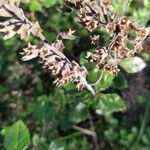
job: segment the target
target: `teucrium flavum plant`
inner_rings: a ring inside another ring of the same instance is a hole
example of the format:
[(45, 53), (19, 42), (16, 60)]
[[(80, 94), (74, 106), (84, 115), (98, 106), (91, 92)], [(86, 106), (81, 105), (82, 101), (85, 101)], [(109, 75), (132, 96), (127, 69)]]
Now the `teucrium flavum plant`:
[[(96, 66), (103, 72), (108, 71), (112, 74), (117, 74), (121, 65), (122, 67), (122, 61), (127, 58), (135, 56), (135, 54), (145, 50), (149, 50), (149, 47), (147, 43), (150, 31), (150, 28), (140, 27), (131, 21), (128, 17), (123, 15), (119, 15), (116, 13), (110, 0), (64, 0), (64, 7), (71, 10), (74, 10), (76, 17), (77, 22), (84, 26), (89, 32), (89, 38), (96, 49), (86, 58), (91, 62), (95, 62)], [(1, 0), (0, 5), (0, 17), (8, 18), (0, 23), (0, 31), (4, 36), (4, 41), (18, 34), (21, 39), (26, 39), (30, 34), (35, 37), (40, 39), (42, 41), (37, 45), (32, 45), (29, 43), (27, 49), (25, 47), (21, 53), (23, 62), (37, 57), (41, 58), (41, 63), (43, 64), (43, 68), (45, 68), (50, 71), (52, 75), (56, 76), (56, 80), (54, 82), (58, 86), (65, 85), (71, 82), (75, 82), (79, 90), (86, 88), (95, 96), (95, 92), (92, 86), (94, 85), (87, 83), (86, 78), (88, 72), (84, 66), (80, 66), (77, 62), (69, 60), (63, 53), (65, 46), (63, 43), (64, 40), (73, 40), (77, 37), (74, 35), (75, 31), (70, 29), (66, 32), (60, 32), (54, 42), (50, 44), (48, 42), (42, 33), (43, 29), (42, 30), (38, 22), (38, 21), (34, 23), (30, 22), (26, 17), (22, 9), (15, 4), (16, 0)], [(99, 39), (99, 35), (94, 34), (95, 29), (105, 29), (109, 35), (109, 43), (107, 47), (102, 47)], [(133, 40), (129, 39), (129, 33), (135, 34)], [(129, 44), (132, 45), (132, 49), (128, 47)], [(19, 4), (19, 1), (16, 2)], [(145, 67), (143, 66), (141, 69)]]

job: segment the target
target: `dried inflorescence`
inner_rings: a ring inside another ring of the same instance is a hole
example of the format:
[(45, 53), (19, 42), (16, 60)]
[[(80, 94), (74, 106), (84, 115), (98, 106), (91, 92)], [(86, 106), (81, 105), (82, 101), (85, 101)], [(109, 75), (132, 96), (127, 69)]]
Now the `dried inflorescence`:
[(23, 39), (27, 38), (30, 34), (31, 32), (34, 36), (38, 36), (41, 31), (41, 29), (37, 21), (32, 27), (29, 23), (25, 22), (20, 21), (22, 20), (15, 19), (11, 19), (9, 20), (8, 20), (4, 22), (0, 22), (0, 33), (1, 31), (4, 35), (4, 40), (8, 39), (12, 37), (16, 34), (18, 34), (19, 35), (21, 39)]
[[(120, 60), (124, 59), (124, 58), (132, 56), (140, 52), (149, 48), (147, 42), (150, 32), (150, 28), (142, 28), (137, 25), (130, 20), (127, 16), (121, 16), (117, 15), (113, 8), (113, 6), (110, 0), (65, 0), (65, 6), (68, 7), (72, 8), (76, 10), (77, 21), (81, 24), (86, 28), (87, 28), (89, 32), (93, 36), (90, 36), (91, 42), (95, 47), (95, 51), (87, 58), (91, 62), (95, 62), (97, 63), (97, 67), (101, 70), (109, 70), (111, 73), (116, 74), (119, 70), (118, 68)], [(106, 30), (107, 31), (110, 38), (109, 43), (107, 47), (100, 47), (99, 42), (99, 35), (93, 35), (93, 31), (96, 29), (101, 29), (101, 28)], [(129, 39), (131, 33), (132, 34), (136, 37), (131, 40), (130, 37)], [(129, 50), (128, 46), (129, 45), (134, 48)]]
[(23, 61), (29, 60), (38, 56), (39, 57), (41, 58), (41, 63), (43, 64), (43, 68), (45, 68), (51, 72), (53, 76), (54, 75), (58, 77), (57, 78), (54, 82), (58, 86), (65, 85), (69, 83), (70, 82), (76, 82), (77, 84), (78, 89), (82, 89), (87, 83), (82, 81), (82, 78), (86, 78), (87, 72), (84, 66), (81, 66), (81, 67), (74, 61), (70, 62), (66, 57), (66, 56), (62, 54), (59, 50), (62, 47), (64, 47), (61, 40), (58, 41), (49, 45), (48, 43), (44, 43), (38, 46), (29, 44), (27, 48), (25, 48), (21, 53), (22, 57), (23, 55), (22, 60), (25, 60)]
[[(112, 74), (116, 74), (119, 70), (119, 62), (123, 59), (134, 55), (139, 52), (143, 51), (144, 49), (148, 50), (149, 48), (147, 42), (149, 39), (149, 35), (150, 31), (149, 28), (142, 28), (133, 23), (128, 17), (124, 16), (117, 16), (113, 8), (113, 6), (110, 0), (64, 0), (65, 6), (70, 8), (76, 10), (77, 21), (85, 27), (89, 31), (91, 43), (95, 46), (95, 51), (87, 58), (91, 62), (95, 62), (97, 66), (100, 70), (106, 71), (110, 71)], [(17, 34), (22, 39), (26, 39), (30, 34), (41, 39), (41, 43), (38, 45), (31, 45), (30, 43), (26, 49), (25, 47), (21, 53), (23, 62), (37, 57), (40, 58), (44, 68), (51, 72), (52, 75), (56, 76), (56, 80), (54, 82), (58, 86), (65, 85), (71, 82), (75, 82), (79, 90), (85, 87), (94, 95), (96, 95), (91, 85), (87, 83), (86, 78), (87, 74), (88, 74), (86, 69), (84, 66), (80, 66), (77, 62), (68, 60), (68, 59), (63, 53), (65, 46), (63, 43), (64, 40), (73, 40), (77, 37), (74, 35), (75, 31), (70, 29), (69, 31), (65, 32), (60, 32), (57, 37), (55, 42), (49, 44), (43, 35), (42, 30), (38, 22), (32, 23), (26, 18), (22, 10), (17, 6), (15, 4), (19, 5), (20, 0), (0, 0), (0, 17), (6, 17), (7, 19), (0, 23), (0, 30), (4, 35), (4, 39), (8, 39), (12, 37)], [(108, 33), (110, 37), (109, 43), (107, 47), (101, 47), (99, 41), (99, 35), (93, 34), (93, 30), (104, 28)], [(129, 34), (133, 34), (135, 38), (131, 40)], [(132, 45), (133, 49), (128, 49), (128, 44)]]
[(42, 34), (42, 30), (38, 22), (34, 23), (34, 24), (29, 21), (25, 16), (22, 10), (18, 7), (13, 4), (17, 1), (13, 1), (7, 0), (0, 3), (0, 16), (2, 17), (4, 16), (9, 18), (5, 21), (0, 23), (0, 30), (4, 35), (4, 40), (8, 39), (12, 37), (16, 34), (22, 39), (28, 38), (28, 37), (31, 33), (32, 35), (40, 38), (42, 43), (38, 45), (34, 45), (28, 44), (28, 47), (23, 49), (24, 50), (20, 53), (22, 56), (22, 60), (25, 61), (32, 59), (36, 57), (40, 57), (41, 59), (41, 63), (43, 64), (43, 68), (45, 68), (49, 71), (50, 71), (52, 75), (56, 76), (56, 80), (53, 82), (58, 86), (65, 85), (69, 83), (70, 82), (75, 82), (77, 85), (78, 90), (80, 90), (84, 88), (85, 87), (93, 94), (91, 95), (95, 95), (95, 92), (92, 87), (88, 84), (86, 80), (87, 72), (86, 68), (84, 66), (80, 66), (77, 62), (73, 61), (69, 61), (67, 57), (63, 54), (63, 51), (65, 47), (63, 43), (63, 40), (73, 40), (77, 37), (74, 34), (75, 31), (70, 29), (69, 30), (68, 32), (61, 32), (59, 33), (55, 42), (51, 44), (50, 45)]
[[(22, 10), (23, 9), (21, 9), (12, 3), (17, 1), (12, 1), (6, 0), (3, 2), (3, 6), (1, 3), (0, 8), (0, 16), (3, 17), (7, 17), (8, 19), (2, 22), (0, 22), (0, 33), (1, 31), (4, 35), (4, 40), (8, 39), (12, 37), (16, 34), (18, 34), (19, 35), (21, 39), (26, 39), (32, 33), (33, 36), (41, 36), (42, 29), (41, 28), (38, 22), (37, 22), (33, 24), (26, 18)], [(17, 19), (15, 18), (16, 16), (17, 18)]]

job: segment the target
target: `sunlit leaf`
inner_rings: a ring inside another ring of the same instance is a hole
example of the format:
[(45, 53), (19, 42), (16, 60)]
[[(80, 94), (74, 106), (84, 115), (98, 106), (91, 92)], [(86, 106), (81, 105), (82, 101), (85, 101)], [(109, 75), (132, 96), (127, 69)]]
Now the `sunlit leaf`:
[(36, 0), (34, 0), (30, 2), (30, 10), (33, 11), (40, 11), (42, 8), (41, 4)]
[(123, 110), (125, 109), (125, 105), (121, 97), (117, 94), (99, 94), (94, 100), (93, 104), (93, 108), (95, 109), (98, 114), (105, 114), (103, 115), (107, 114)]
[(54, 6), (57, 2), (57, 0), (44, 0), (44, 6), (48, 8)]
[(77, 103), (75, 103), (70, 106), (68, 107), (70, 108), (65, 109), (65, 110), (61, 115), (61, 119), (60, 123), (61, 125), (61, 129), (65, 130), (70, 128), (74, 125), (82, 121), (83, 121), (88, 118), (88, 112), (87, 108), (85, 104), (81, 102)]
[(87, 117), (88, 113), (88, 112), (85, 104), (81, 102), (77, 104), (72, 106), (70, 109), (69, 116), (69, 121), (71, 122), (78, 123), (85, 120), (88, 116)]
[(58, 142), (56, 142), (55, 141), (51, 143), (49, 149), (50, 150), (66, 150), (66, 146), (68, 146), (64, 143)]
[(139, 72), (145, 68), (146, 67), (146, 63), (139, 57), (129, 57), (131, 58), (127, 58), (123, 60), (120, 62), (120, 66), (126, 71), (129, 73), (135, 73)]
[(27, 148), (30, 144), (30, 136), (29, 131), (25, 124), (21, 121), (17, 121), (16, 123), (11, 126), (5, 136), (5, 140), (4, 143), (6, 150), (23, 150), (27, 149)]
[(101, 80), (95, 85), (95, 89), (98, 91), (102, 91), (105, 90), (111, 86), (115, 77), (115, 75), (111, 74), (109, 73), (111, 72), (105, 72), (103, 75)]

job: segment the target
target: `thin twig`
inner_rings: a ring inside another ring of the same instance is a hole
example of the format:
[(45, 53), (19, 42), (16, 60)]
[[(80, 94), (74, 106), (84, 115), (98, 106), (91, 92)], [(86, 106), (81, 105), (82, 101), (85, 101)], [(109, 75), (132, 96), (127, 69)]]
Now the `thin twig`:
[(96, 135), (96, 133), (92, 131), (85, 129), (75, 125), (74, 127), (73, 125), (73, 129), (77, 130), (78, 131), (83, 134), (89, 135), (93, 137), (97, 136)]

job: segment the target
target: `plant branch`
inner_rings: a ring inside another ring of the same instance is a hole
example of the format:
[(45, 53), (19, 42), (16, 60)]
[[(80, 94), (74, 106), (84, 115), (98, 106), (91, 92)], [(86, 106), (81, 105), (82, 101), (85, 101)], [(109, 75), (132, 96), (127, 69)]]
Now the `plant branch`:
[(92, 131), (85, 129), (75, 125), (74, 127), (73, 125), (73, 129), (78, 131), (83, 134), (89, 135), (93, 137), (97, 136), (96, 135), (96, 133)]

